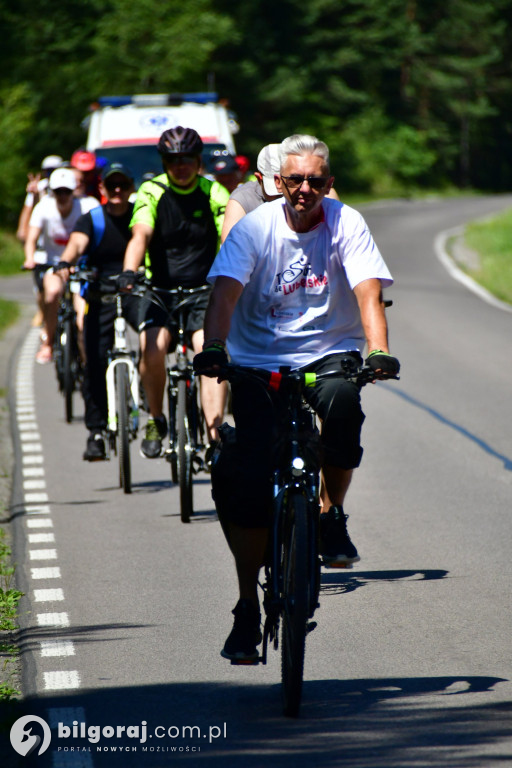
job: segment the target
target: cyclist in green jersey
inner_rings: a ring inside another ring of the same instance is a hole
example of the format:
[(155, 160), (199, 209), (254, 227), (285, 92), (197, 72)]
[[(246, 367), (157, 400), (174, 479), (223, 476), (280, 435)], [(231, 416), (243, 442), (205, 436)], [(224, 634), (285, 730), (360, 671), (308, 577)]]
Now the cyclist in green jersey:
[[(134, 273), (145, 262), (146, 274), (157, 288), (198, 287), (206, 284), (206, 277), (217, 253), (225, 208), (230, 194), (223, 186), (200, 175), (202, 140), (195, 130), (178, 126), (164, 131), (157, 145), (162, 158), (164, 173), (144, 182), (138, 191), (131, 223), (132, 235), (125, 254), (123, 272), (119, 279), (119, 288), (130, 291), (134, 283)], [(139, 329), (141, 349), (141, 377), (147, 399), (150, 416), (141, 446), (142, 454), (148, 458), (158, 458), (162, 451), (162, 441), (168, 431), (163, 409), (163, 400), (166, 383), (165, 357), (175, 339), (169, 314), (149, 301), (143, 304)], [(226, 396), (226, 385), (203, 377), (201, 384), (201, 401), (212, 447), (217, 438), (217, 428), (222, 421)], [(203, 320), (209, 296), (206, 292), (196, 300), (189, 313), (187, 329), (190, 333), (193, 350), (200, 352), (203, 342)], [(167, 308), (173, 309), (170, 300)]]

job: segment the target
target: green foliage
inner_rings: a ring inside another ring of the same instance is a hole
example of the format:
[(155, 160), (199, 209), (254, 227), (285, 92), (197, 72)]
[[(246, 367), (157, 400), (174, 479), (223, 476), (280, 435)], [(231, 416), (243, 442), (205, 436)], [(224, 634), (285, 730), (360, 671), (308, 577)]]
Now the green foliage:
[[(389, 195), (407, 192), (412, 184), (417, 183), (426, 176), (436, 160), (435, 152), (429, 148), (427, 136), (406, 125), (394, 125), (376, 108), (369, 108), (351, 121), (341, 135), (343, 149), (351, 160), (351, 184), (356, 188), (371, 190), (375, 194)], [(340, 156), (339, 163), (344, 161)]]
[(20, 208), (26, 183), (26, 172), (25, 141), (32, 127), (34, 119), (34, 112), (29, 101), (29, 88), (25, 83), (0, 89), (0, 134), (2, 138), (0, 145), (0, 217), (15, 222), (15, 217)]
[(114, 0), (110, 12), (106, 14), (93, 42), (94, 48), (93, 60), (97, 75), (98, 95), (109, 93), (166, 92), (206, 90), (210, 56), (217, 47), (230, 39), (233, 34), (233, 24), (229, 16), (218, 14), (211, 0), (190, 0), (186, 3), (174, 0), (163, 3), (158, 0), (143, 0), (135, 4), (130, 0)]
[(81, 124), (90, 103), (100, 95), (214, 89), (230, 101), (242, 127), (236, 146), (254, 159), (261, 146), (296, 132), (311, 132), (328, 141), (335, 171), (347, 189), (376, 190), (451, 183), (507, 190), (512, 184), (512, 0), (432, 0), (428, 4), (412, 0), (311, 0), (307, 5), (291, 0), (244, 0), (243, 4), (224, 0), (191, 0), (187, 3), (117, 0), (67, 0), (56, 13), (52, 0), (39, 0), (35, 25), (32, 0), (4, 0), (0, 7), (4, 43), (0, 55), (0, 91), (10, 107), (2, 110), (3, 148), (0, 153), (0, 218), (12, 217), (19, 206), (27, 170), (36, 170), (43, 155), (55, 152), (67, 156), (86, 140)]
[(7, 231), (0, 231), (0, 275), (5, 276), (19, 274), (21, 266), (24, 260), (24, 253), (22, 244), (17, 239), (14, 235)]

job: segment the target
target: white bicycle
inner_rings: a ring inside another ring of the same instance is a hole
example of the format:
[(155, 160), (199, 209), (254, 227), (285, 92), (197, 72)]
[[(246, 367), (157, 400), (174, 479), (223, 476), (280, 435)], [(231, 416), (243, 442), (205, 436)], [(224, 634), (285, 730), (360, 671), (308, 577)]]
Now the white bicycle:
[(110, 452), (117, 454), (119, 461), (119, 484), (128, 495), (132, 491), (131, 474), (130, 443), (137, 438), (139, 422), (139, 375), (137, 365), (137, 353), (129, 347), (127, 337), (127, 324), (122, 312), (122, 294), (115, 294), (116, 316), (114, 323), (115, 332), (113, 345), (109, 351), (106, 378), (108, 412), (107, 421), (107, 434), (110, 459)]

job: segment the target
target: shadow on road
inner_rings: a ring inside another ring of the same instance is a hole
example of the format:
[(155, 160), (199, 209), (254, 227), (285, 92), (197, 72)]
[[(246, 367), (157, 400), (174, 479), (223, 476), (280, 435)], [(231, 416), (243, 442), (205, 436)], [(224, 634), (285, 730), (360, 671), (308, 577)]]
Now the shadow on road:
[(419, 570), (412, 570), (402, 569), (383, 571), (354, 571), (343, 569), (333, 571), (323, 572), (321, 578), (321, 593), (326, 594), (343, 594), (355, 591), (356, 589), (367, 585), (373, 582), (393, 582), (402, 580), (413, 581), (424, 581), (437, 580), (446, 578), (449, 572), (441, 569)]
[[(181, 757), (187, 766), (207, 766), (211, 768), (260, 768), (267, 765), (298, 768), (317, 766), (324, 768), (410, 768), (416, 766), (441, 768), (479, 768), (490, 765), (505, 765), (510, 758), (511, 713), (508, 705), (492, 702), (492, 692), (503, 679), (489, 676), (433, 677), (306, 681), (304, 685), (302, 718), (294, 721), (281, 716), (279, 685), (220, 683), (182, 683), (134, 688), (106, 688), (93, 692), (85, 690), (56, 695), (51, 693), (25, 702), (23, 714), (39, 715), (55, 728), (60, 721), (69, 727), (84, 722), (87, 726), (126, 726), (123, 737), (100, 735), (97, 744), (87, 738), (94, 732), (85, 730), (83, 738), (60, 738), (54, 729), (50, 750), (40, 757), (24, 759), (23, 766), (81, 765), (111, 768), (163, 768)], [(87, 763), (75, 752), (75, 762), (65, 762), (72, 759), (71, 747), (87, 749)], [(127, 738), (127, 726), (138, 727), (137, 737)], [(148, 740), (141, 744), (143, 720), (147, 725)], [(157, 739), (154, 729), (161, 725), (163, 737)], [(120, 753), (119, 746), (131, 750)], [(493, 757), (487, 750), (493, 745)]]

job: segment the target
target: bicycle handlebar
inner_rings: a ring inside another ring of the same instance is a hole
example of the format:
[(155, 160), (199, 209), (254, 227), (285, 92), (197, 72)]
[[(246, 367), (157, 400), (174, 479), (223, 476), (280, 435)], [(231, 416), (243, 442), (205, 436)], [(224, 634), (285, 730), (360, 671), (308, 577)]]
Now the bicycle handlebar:
[[(344, 366), (342, 360), (340, 369), (318, 374), (312, 372), (283, 370), (277, 371), (269, 371), (265, 369), (246, 367), (229, 363), (219, 369), (218, 380), (226, 380), (232, 383), (237, 381), (252, 380), (262, 384), (268, 389), (279, 391), (291, 384), (299, 387), (301, 391), (305, 388), (315, 386), (318, 381), (333, 378), (341, 378), (354, 383), (361, 387), (367, 384), (380, 380), (394, 379), (399, 381), (399, 376), (378, 374), (368, 365), (361, 365), (354, 367), (348, 364)], [(198, 375), (204, 372), (198, 370)]]

